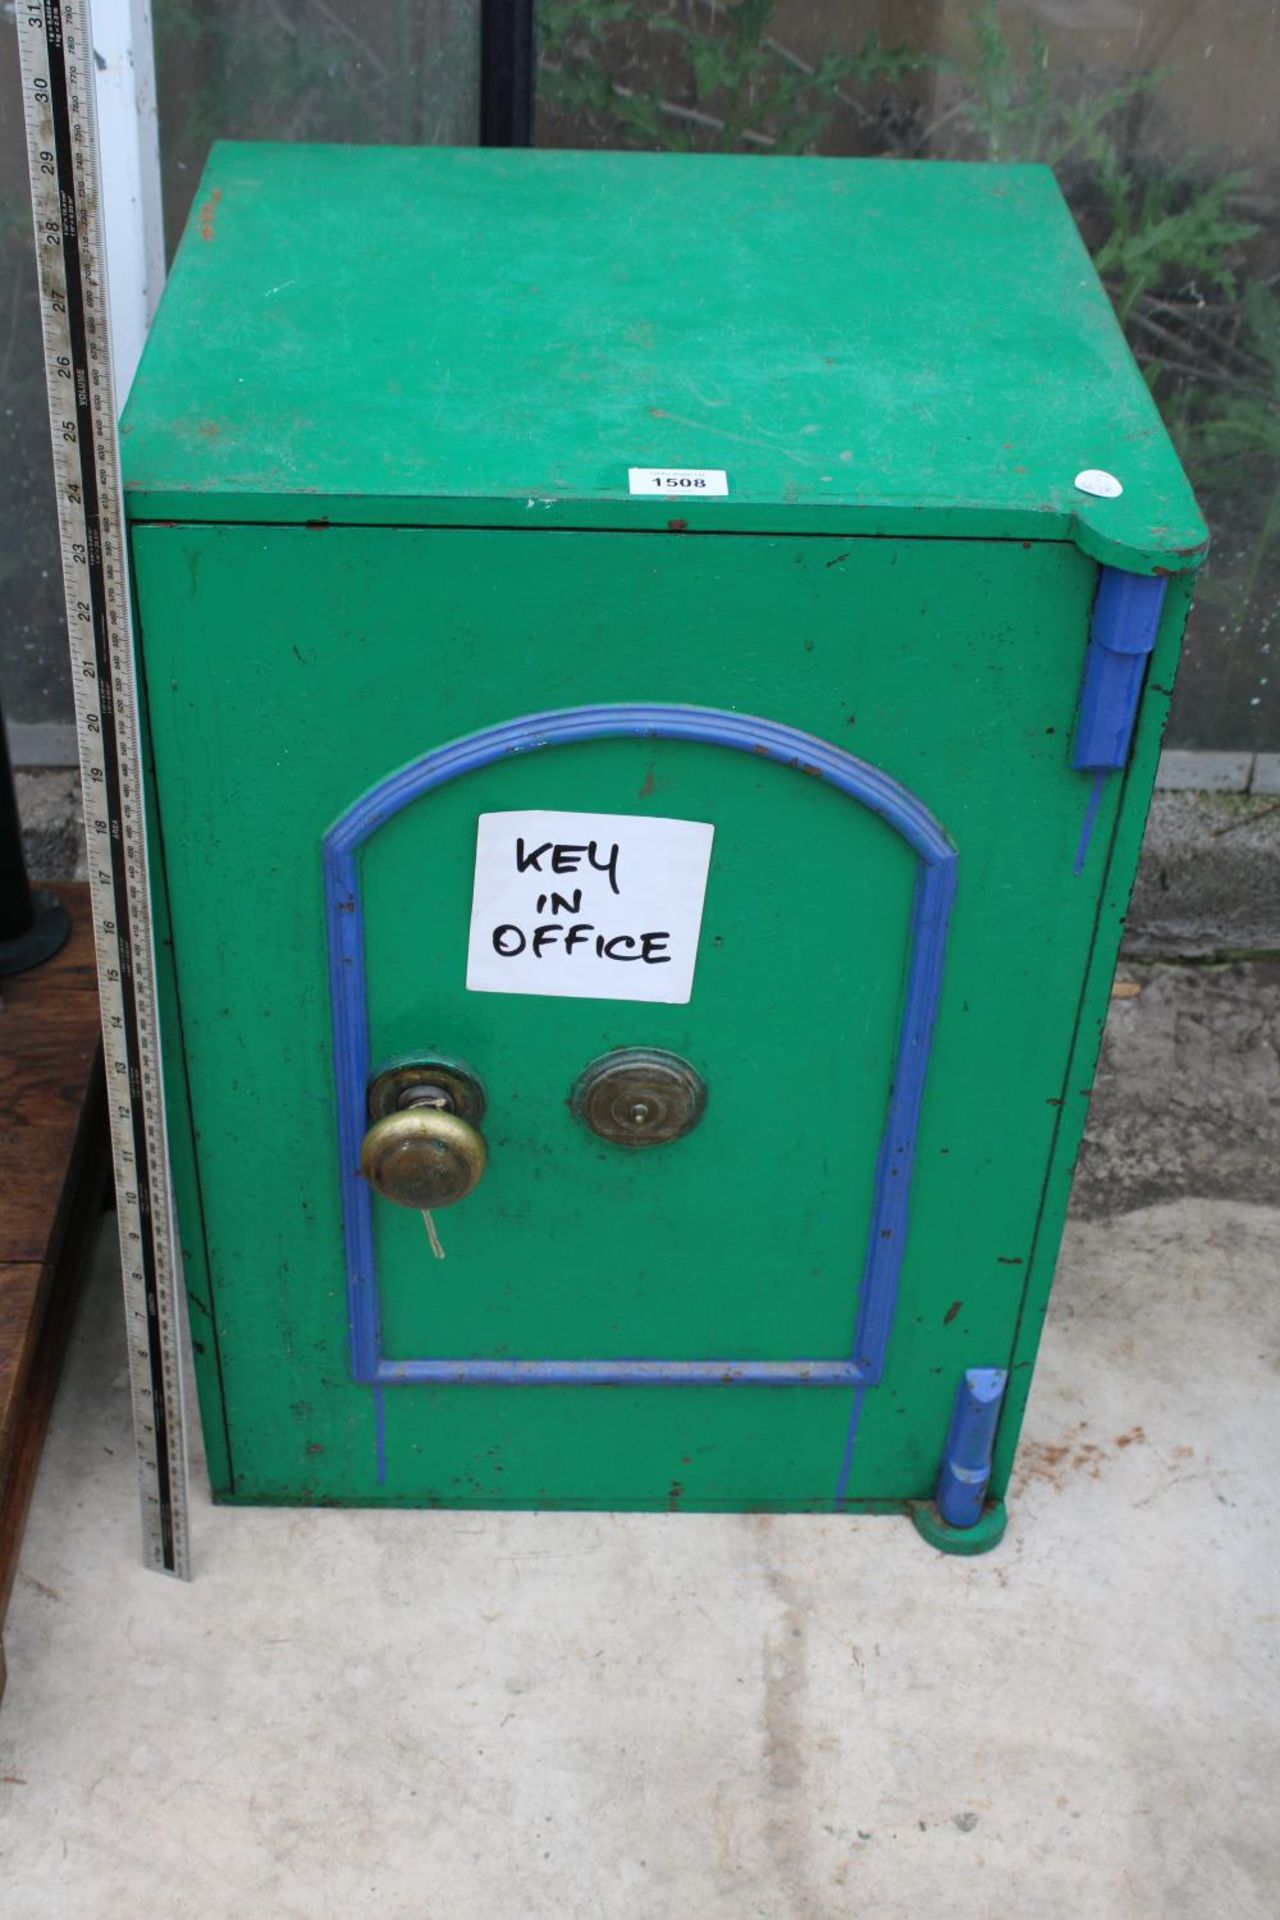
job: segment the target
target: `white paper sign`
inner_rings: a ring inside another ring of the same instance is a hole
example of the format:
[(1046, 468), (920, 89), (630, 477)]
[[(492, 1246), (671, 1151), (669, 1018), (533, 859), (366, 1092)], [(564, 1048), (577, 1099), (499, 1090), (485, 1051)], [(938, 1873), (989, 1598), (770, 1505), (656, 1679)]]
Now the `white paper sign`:
[(690, 1000), (714, 828), (711, 824), (649, 817), (540, 810), (480, 815), (466, 983), (468, 990), (683, 1004)]
[(723, 470), (631, 467), (629, 471), (629, 490), (632, 495), (658, 495), (675, 498), (704, 498), (710, 496), (725, 497), (728, 493), (727, 471)]

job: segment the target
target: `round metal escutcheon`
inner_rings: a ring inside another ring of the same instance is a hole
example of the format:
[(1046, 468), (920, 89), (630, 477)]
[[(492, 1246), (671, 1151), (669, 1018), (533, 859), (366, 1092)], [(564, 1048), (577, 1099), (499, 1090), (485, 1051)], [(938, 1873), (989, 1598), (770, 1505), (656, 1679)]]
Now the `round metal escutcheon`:
[(477, 1075), (463, 1062), (451, 1057), (421, 1054), (387, 1062), (370, 1084), (368, 1095), (368, 1115), (372, 1122), (419, 1104), (443, 1108), (475, 1126), (483, 1119), (486, 1106), (485, 1092)]
[(669, 1143), (689, 1133), (701, 1120), (708, 1096), (705, 1084), (694, 1068), (680, 1056), (656, 1048), (625, 1048), (601, 1056), (586, 1068), (574, 1086), (570, 1099), (571, 1113), (598, 1137), (623, 1147), (640, 1148)]

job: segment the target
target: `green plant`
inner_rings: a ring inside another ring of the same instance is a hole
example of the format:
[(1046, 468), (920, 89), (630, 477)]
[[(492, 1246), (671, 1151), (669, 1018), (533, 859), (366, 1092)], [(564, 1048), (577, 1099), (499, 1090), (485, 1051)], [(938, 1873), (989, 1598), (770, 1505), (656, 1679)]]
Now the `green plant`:
[(1240, 300), (1245, 247), (1258, 228), (1235, 210), (1247, 177), (1240, 174), (1212, 175), (1191, 156), (1178, 165), (1156, 169), (1137, 165), (1128, 153), (1128, 113), (1163, 77), (1158, 71), (1124, 79), (1096, 93), (1067, 96), (1050, 86), (1047, 42), (1036, 29), (1024, 57), (1018, 60), (998, 24), (993, 0), (971, 14), (973, 58), (950, 71), (962, 91), (955, 116), (981, 158), (1050, 163), (1060, 176), (1091, 246), (1091, 252), (1154, 393), (1166, 408), (1187, 452), (1194, 458), (1197, 436), (1221, 411), (1213, 395), (1263, 372), (1259, 356), (1249, 345), (1250, 309)]
[(1033, 29), (1029, 53), (1023, 71), (1019, 71), (1009, 42), (1001, 30), (991, 1), (969, 17), (975, 53), (960, 77), (969, 83), (959, 111), (963, 122), (982, 144), (990, 159), (1043, 159), (1060, 110), (1049, 79), (1048, 46), (1038, 25)]
[[(762, 149), (781, 154), (809, 151), (820, 142), (836, 112), (862, 110), (847, 88), (898, 79), (927, 64), (927, 58), (904, 49), (885, 49), (874, 33), (853, 53), (829, 53), (809, 63), (772, 35), (777, 0), (737, 0), (725, 6), (710, 0), (670, 0), (664, 5), (645, 4), (645, 0), (545, 0), (539, 12), (540, 64), (546, 95), (559, 109), (601, 115), (631, 139), (662, 148)], [(630, 85), (610, 71), (608, 56), (622, 36), (642, 69), (656, 70), (657, 84)]]
[(966, 60), (938, 62), (940, 71), (958, 90), (958, 97), (943, 120), (954, 118), (960, 131), (969, 135), (981, 157), (995, 161), (1044, 163), (1059, 171), (1078, 162), (1083, 155), (1095, 163), (1104, 147), (1116, 145), (1113, 129), (1134, 103), (1154, 91), (1161, 77), (1158, 71), (1129, 76), (1093, 94), (1084, 90), (1073, 97), (1053, 87), (1049, 45), (1038, 25), (1032, 28), (1025, 54), (1020, 58), (999, 24), (994, 0), (987, 1), (968, 15), (972, 50)]
[(1249, 323), (1250, 341), (1266, 370), (1269, 386), (1244, 387), (1224, 395), (1199, 428), (1200, 446), (1209, 469), (1240, 483), (1234, 490), (1257, 492), (1264, 502), (1260, 526), (1239, 591), (1242, 610), (1251, 608), (1265, 565), (1280, 538), (1280, 301), (1273, 287), (1256, 281), (1246, 288), (1242, 301)]
[(1111, 284), (1120, 320), (1127, 322), (1143, 300), (1160, 291), (1172, 274), (1234, 300), (1238, 290), (1239, 249), (1257, 230), (1255, 225), (1232, 215), (1230, 202), (1245, 184), (1245, 176), (1228, 174), (1199, 185), (1184, 169), (1140, 179), (1123, 167), (1113, 147), (1108, 144), (1100, 177), (1108, 203), (1110, 231), (1093, 256), (1100, 275)]

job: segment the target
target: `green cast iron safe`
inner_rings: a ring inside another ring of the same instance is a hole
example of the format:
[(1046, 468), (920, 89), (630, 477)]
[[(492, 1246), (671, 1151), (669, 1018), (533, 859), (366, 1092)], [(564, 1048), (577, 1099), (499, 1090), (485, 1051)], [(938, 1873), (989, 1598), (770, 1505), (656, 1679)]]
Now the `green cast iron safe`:
[(799, 159), (222, 145), (213, 152), (122, 428), (149, 755), (171, 1140), (205, 1434), (215, 1495), (244, 1502), (911, 1512), (937, 1544), (973, 1552), (998, 1536), (1203, 528), (1182, 473), (1051, 176), (1045, 169)]

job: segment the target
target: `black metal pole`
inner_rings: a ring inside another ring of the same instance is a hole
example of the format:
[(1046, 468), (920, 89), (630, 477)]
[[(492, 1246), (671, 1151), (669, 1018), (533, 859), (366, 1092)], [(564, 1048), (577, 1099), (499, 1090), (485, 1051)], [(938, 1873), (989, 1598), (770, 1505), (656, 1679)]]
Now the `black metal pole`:
[(34, 921), (35, 911), (26, 869), (15, 789), (4, 726), (0, 723), (0, 942), (7, 943), (26, 934)]
[(480, 127), (480, 143), (485, 146), (528, 147), (533, 142), (535, 57), (534, 0), (481, 0)]
[(0, 712), (0, 977), (27, 971), (54, 955), (65, 943), (71, 929), (66, 909), (52, 894), (31, 888), (26, 868), (16, 794), (3, 718)]

